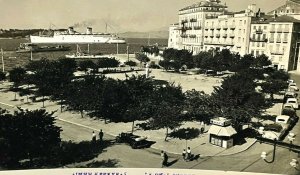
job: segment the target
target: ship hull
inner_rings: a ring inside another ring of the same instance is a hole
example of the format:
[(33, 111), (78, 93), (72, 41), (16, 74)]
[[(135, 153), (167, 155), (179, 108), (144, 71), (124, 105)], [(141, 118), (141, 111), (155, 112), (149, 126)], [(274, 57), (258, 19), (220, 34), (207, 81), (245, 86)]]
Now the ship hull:
[(93, 35), (59, 35), (57, 36), (50, 37), (46, 36), (30, 36), (31, 43), (42, 44), (53, 44), (51, 43), (60, 44), (80, 44), (99, 43), (103, 43), (120, 44), (124, 44), (127, 42), (124, 40), (119, 38), (115, 38), (107, 36), (108, 37)]

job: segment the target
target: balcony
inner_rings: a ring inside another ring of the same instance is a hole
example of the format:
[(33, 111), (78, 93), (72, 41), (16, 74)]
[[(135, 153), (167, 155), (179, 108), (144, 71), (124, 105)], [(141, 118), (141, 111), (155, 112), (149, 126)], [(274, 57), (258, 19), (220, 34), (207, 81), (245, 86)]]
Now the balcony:
[(222, 28), (224, 29), (222, 30), (227, 30), (228, 28), (227, 24), (226, 26), (225, 24)]
[(282, 51), (270, 51), (271, 55), (284, 55), (284, 52)]
[(270, 33), (275, 33), (275, 28), (271, 28), (270, 31)]
[(201, 30), (201, 26), (194, 26), (194, 30)]
[(275, 39), (274, 38), (270, 38), (269, 41), (270, 43), (274, 43)]
[(236, 26), (234, 25), (230, 25), (230, 27), (229, 27), (231, 30), (235, 30)]
[(216, 29), (219, 30), (222, 28), (219, 26), (217, 26)]
[(190, 22), (197, 22), (197, 19), (196, 18), (192, 18), (191, 20), (190, 18)]
[(288, 28), (284, 28), (282, 32), (285, 33), (289, 33), (289, 29)]
[(183, 38), (187, 38), (189, 36), (186, 34), (181, 34), (180, 36)]
[(188, 22), (188, 20), (186, 19), (184, 20), (182, 20), (181, 23), (183, 24)]
[(264, 32), (260, 29), (258, 29), (254, 32), (257, 34), (262, 34)]
[(216, 34), (216, 38), (220, 38), (220, 34)]
[(221, 37), (226, 38), (227, 38), (227, 34), (225, 34)]
[(196, 35), (189, 35), (189, 38), (196, 38)]
[(234, 38), (236, 36), (233, 34), (234, 33), (230, 34), (229, 35), (230, 38)]
[(253, 42), (266, 42), (269, 40), (265, 38), (250, 38), (250, 41)]
[(281, 43), (282, 39), (281, 41), (281, 38), (277, 38), (276, 41), (276, 43)]
[(277, 32), (280, 33), (284, 32), (283, 31), (283, 29), (281, 28), (277, 28)]
[(288, 41), (289, 40), (285, 39), (284, 38), (283, 43), (288, 43)]

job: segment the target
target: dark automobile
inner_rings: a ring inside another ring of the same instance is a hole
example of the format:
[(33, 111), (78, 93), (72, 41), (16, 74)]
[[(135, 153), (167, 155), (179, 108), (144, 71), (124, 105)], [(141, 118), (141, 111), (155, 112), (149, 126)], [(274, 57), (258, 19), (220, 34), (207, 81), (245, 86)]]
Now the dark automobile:
[(151, 146), (154, 142), (146, 140), (148, 138), (144, 137), (138, 136), (131, 133), (123, 133), (123, 132), (116, 137), (116, 142), (119, 143), (126, 143), (128, 144), (134, 149), (147, 148)]

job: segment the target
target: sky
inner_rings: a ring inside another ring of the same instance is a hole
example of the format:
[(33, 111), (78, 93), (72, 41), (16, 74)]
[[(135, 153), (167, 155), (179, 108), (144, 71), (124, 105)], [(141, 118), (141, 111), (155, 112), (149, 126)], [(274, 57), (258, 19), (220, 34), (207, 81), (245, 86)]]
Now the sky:
[[(143, 32), (161, 30), (167, 30), (167, 26), (178, 21), (178, 10), (194, 3), (200, 2), (200, 0), (0, 0), (0, 28), (6, 29), (13, 28), (23, 29), (34, 28), (48, 28), (51, 26), (52, 29), (59, 28), (66, 28), (73, 25), (77, 31), (83, 31), (86, 26), (90, 26), (93, 27), (93, 31), (105, 32), (107, 23), (107, 31), (110, 32), (115, 33), (131, 31), (139, 31)], [(246, 9), (247, 5), (254, 4), (261, 8), (261, 11), (268, 12), (286, 3), (285, 0), (220, 0), (228, 6), (230, 11), (238, 11)]]

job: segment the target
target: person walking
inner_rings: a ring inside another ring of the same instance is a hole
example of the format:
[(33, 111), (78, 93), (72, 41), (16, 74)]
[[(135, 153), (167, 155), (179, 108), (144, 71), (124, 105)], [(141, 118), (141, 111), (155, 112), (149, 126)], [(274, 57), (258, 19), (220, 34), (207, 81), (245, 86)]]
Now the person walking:
[(191, 150), (189, 146), (187, 149), (187, 160), (190, 161), (192, 156), (191, 155)]
[(92, 143), (95, 144), (96, 142), (96, 135), (94, 131), (92, 133)]
[(100, 129), (99, 136), (100, 142), (104, 141), (103, 140), (103, 136), (104, 134), (102, 130), (102, 129)]
[(182, 156), (183, 156), (183, 160), (186, 160), (186, 154), (187, 156), (186, 152), (186, 151), (187, 150), (183, 149)]
[(165, 160), (164, 151), (162, 149), (161, 154), (161, 161), (162, 159), (161, 164), (161, 168), (163, 168), (165, 164)]

